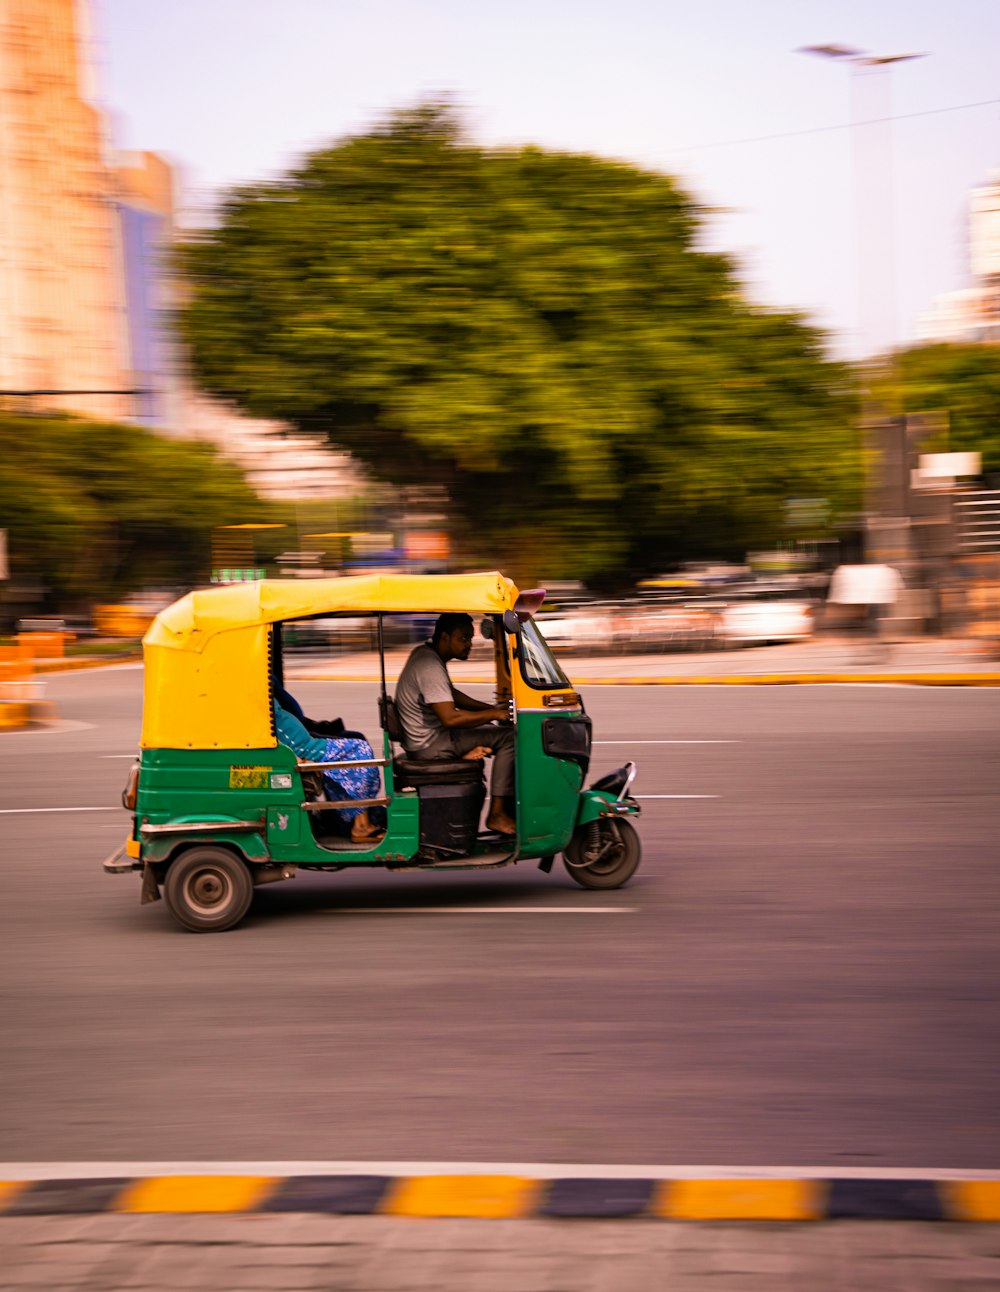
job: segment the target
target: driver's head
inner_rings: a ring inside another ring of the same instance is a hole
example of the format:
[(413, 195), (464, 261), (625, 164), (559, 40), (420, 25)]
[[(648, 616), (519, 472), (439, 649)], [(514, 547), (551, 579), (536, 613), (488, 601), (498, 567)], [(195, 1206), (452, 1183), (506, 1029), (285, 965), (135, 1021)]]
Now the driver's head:
[(452, 658), (467, 659), (470, 653), (474, 632), (473, 621), (470, 615), (463, 613), (447, 612), (439, 616), (435, 624), (432, 636), (432, 644), (445, 659)]

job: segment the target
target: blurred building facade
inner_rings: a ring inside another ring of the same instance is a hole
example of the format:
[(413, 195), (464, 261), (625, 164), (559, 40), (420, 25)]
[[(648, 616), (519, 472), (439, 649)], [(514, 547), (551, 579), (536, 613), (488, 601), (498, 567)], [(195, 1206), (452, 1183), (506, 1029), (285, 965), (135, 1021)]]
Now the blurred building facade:
[(91, 418), (135, 422), (168, 433), (208, 440), (244, 469), (252, 486), (264, 497), (283, 499), (338, 497), (358, 489), (362, 476), (347, 454), (332, 451), (322, 440), (291, 434), (278, 423), (249, 419), (196, 393), (187, 375), (185, 359), (169, 328), (169, 313), (176, 300), (168, 261), (175, 232), (176, 180), (171, 164), (152, 152), (111, 154), (104, 118), (91, 96), (92, 68), (88, 0), (2, 0), (0, 7), (0, 406), (16, 412), (63, 411)]
[[(112, 198), (114, 183), (105, 155), (101, 114), (84, 97), (80, 11), (74, 0), (6, 0), (0, 10), (0, 391), (122, 391), (130, 387), (117, 213)], [(128, 395), (43, 395), (47, 407), (80, 412), (93, 417), (123, 419), (132, 412)]]
[(125, 305), (125, 342), (132, 386), (139, 392), (130, 399), (130, 421), (165, 430), (181, 428), (183, 416), (183, 394), (179, 378), (180, 364), (178, 349), (170, 337), (166, 316), (172, 304), (167, 258), (174, 233), (174, 173), (172, 167), (154, 152), (117, 153), (112, 170), (112, 199), (116, 213), (120, 252), (119, 268)]
[(969, 267), (973, 286), (938, 297), (932, 310), (923, 315), (918, 322), (918, 337), (925, 341), (1000, 342), (1000, 172), (996, 172), (987, 184), (973, 190), (970, 197), (968, 220)]
[(183, 401), (183, 426), (187, 434), (213, 443), (224, 455), (242, 468), (251, 487), (263, 498), (288, 502), (344, 498), (359, 491), (366, 483), (361, 470), (348, 453), (333, 450), (324, 439), (295, 433), (279, 422), (243, 417), (225, 405), (202, 396), (188, 388)]

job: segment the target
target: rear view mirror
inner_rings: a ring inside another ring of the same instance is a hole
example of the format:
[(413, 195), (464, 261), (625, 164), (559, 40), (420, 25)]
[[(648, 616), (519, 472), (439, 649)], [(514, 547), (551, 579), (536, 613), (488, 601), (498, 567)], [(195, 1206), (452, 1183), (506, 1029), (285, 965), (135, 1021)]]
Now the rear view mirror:
[(481, 623), (480, 628), (481, 636), (486, 640), (490, 641), (494, 640), (494, 624), (492, 618), (484, 618)]
[(503, 615), (503, 626), (505, 631), (509, 633), (515, 633), (519, 630), (520, 622), (518, 615), (512, 610), (506, 610)]

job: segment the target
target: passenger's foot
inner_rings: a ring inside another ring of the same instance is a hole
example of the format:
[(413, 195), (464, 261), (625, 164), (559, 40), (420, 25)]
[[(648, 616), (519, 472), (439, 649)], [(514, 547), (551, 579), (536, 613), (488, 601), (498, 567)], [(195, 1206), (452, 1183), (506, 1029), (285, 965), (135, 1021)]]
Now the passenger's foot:
[(516, 833), (516, 825), (514, 821), (505, 814), (491, 814), (486, 821), (487, 829), (496, 833), (507, 836), (514, 836)]
[(364, 842), (373, 844), (379, 842), (384, 837), (385, 831), (375, 826), (369, 826), (368, 828), (353, 826), (351, 832), (351, 838), (352, 842), (360, 843)]

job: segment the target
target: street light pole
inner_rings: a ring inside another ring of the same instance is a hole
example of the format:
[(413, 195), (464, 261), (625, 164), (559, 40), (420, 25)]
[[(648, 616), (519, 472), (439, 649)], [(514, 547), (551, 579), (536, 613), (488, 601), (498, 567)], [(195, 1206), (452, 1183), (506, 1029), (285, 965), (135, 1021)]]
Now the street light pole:
[(851, 108), (858, 287), (858, 346), (862, 363), (862, 432), (866, 453), (866, 559), (906, 566), (911, 556), (909, 502), (909, 459), (905, 421), (885, 417), (885, 410), (877, 407), (872, 391), (881, 355), (893, 350), (897, 342), (892, 168), (891, 103), (888, 70), (893, 64), (925, 56), (917, 53), (874, 55), (841, 44), (806, 46), (797, 51), (849, 64), (851, 71)]
[(891, 110), (889, 66), (926, 56), (918, 53), (874, 55), (847, 46), (828, 44), (802, 47), (799, 52), (848, 64), (851, 69), (851, 112), (854, 165), (854, 196), (857, 247), (859, 346), (863, 359), (894, 347), (897, 339), (894, 263)]

